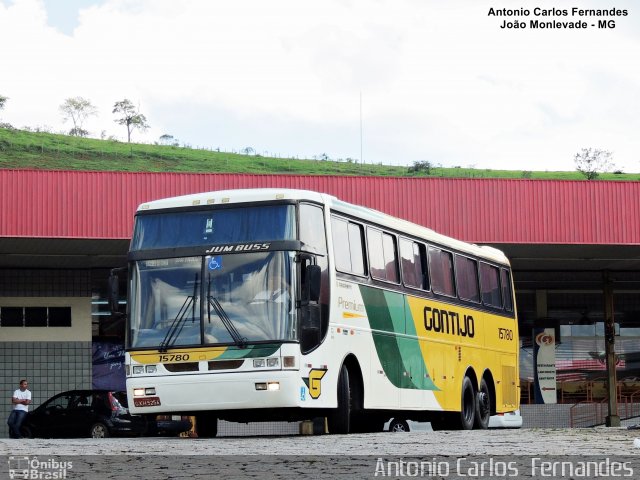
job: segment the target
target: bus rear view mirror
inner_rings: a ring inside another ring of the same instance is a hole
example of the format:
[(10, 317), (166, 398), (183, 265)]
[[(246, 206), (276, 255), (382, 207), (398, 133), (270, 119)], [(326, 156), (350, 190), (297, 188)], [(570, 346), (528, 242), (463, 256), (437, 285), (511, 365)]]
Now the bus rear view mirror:
[(108, 279), (108, 302), (111, 314), (115, 314), (119, 313), (119, 277), (117, 271), (118, 269), (113, 269)]
[(309, 287), (309, 301), (318, 302), (320, 298), (321, 274), (321, 270), (320, 266), (316, 265), (307, 265), (307, 279)]

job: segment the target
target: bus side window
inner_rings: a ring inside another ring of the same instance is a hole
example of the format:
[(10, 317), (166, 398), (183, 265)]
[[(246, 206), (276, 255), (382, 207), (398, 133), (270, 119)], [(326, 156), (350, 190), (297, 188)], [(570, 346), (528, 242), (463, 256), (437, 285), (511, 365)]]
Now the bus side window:
[(429, 268), (432, 290), (436, 293), (451, 296), (455, 296), (455, 291), (453, 269), (453, 259), (451, 253), (429, 245), (428, 252), (428, 258)]
[(460, 299), (480, 303), (480, 297), (478, 281), (478, 268), (477, 261), (460, 255), (455, 255), (456, 279), (458, 291)]
[(401, 237), (400, 242), (400, 253), (402, 268), (402, 277), (405, 286), (421, 289), (429, 290), (429, 284), (426, 266), (426, 249), (424, 245)]
[(359, 275), (364, 275), (365, 272), (363, 241), (363, 226), (349, 222), (349, 244), (352, 269), (352, 273)]
[(367, 231), (367, 238), (369, 262), (371, 276), (376, 279), (380, 279), (384, 280), (386, 278), (384, 261), (384, 257), (382, 237), (382, 232), (376, 229), (368, 228)]
[(343, 219), (332, 216), (331, 220), (332, 224), (332, 236), (337, 270), (358, 275), (365, 275), (365, 270), (363, 240), (363, 228), (361, 225), (347, 221)]
[(332, 228), (332, 237), (335, 256), (335, 268), (340, 271), (347, 272), (351, 272), (351, 260), (348, 239), (348, 221), (334, 217), (331, 218)]
[(500, 288), (499, 269), (496, 267), (483, 262), (481, 262), (480, 265), (481, 293), (483, 304), (494, 307), (502, 308), (502, 300)]
[(513, 305), (511, 287), (511, 282), (510, 273), (507, 269), (502, 269), (501, 272), (502, 294), (505, 310), (509, 312), (513, 312)]
[(325, 255), (327, 251), (324, 224), (324, 216), (322, 208), (314, 205), (306, 204), (300, 204), (299, 224), (300, 232), (300, 239), (305, 245), (309, 245), (317, 254)]
[(367, 235), (368, 251), (369, 257), (370, 273), (373, 278), (394, 283), (399, 283), (399, 278), (397, 262), (397, 250), (394, 236), (373, 228), (367, 228)]
[(396, 241), (394, 236), (383, 232), (383, 247), (385, 267), (385, 275), (388, 282), (399, 283), (399, 276), (398, 269)]

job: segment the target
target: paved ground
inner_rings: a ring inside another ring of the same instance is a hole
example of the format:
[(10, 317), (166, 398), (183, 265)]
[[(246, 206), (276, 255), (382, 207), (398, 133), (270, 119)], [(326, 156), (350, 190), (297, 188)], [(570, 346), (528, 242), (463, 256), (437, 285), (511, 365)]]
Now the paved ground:
[(286, 455), (382, 455), (472, 455), (476, 454), (493, 455), (640, 455), (640, 448), (634, 447), (634, 438), (640, 438), (640, 430), (601, 427), (592, 429), (532, 429), (453, 432), (423, 432), (359, 434), (344, 435), (232, 437), (208, 439), (172, 438), (76, 439), (36, 439), (20, 440), (0, 439), (0, 455), (118, 455), (165, 454), (169, 452), (175, 455), (247, 455), (268, 453)]
[[(9, 458), (38, 458), (38, 462), (46, 461), (43, 468), (55, 468), (58, 464), (51, 462), (75, 462), (65, 478), (212, 478), (212, 466), (216, 468), (216, 477), (235, 478), (261, 477), (266, 478), (292, 478), (313, 472), (313, 478), (373, 478), (377, 470), (387, 466), (381, 460), (396, 462), (403, 458), (435, 464), (442, 461), (453, 465), (462, 458), (469, 457), (488, 461), (492, 458), (508, 461), (521, 461), (525, 469), (533, 456), (550, 456), (575, 462), (583, 456), (628, 462), (627, 467), (634, 470), (632, 478), (640, 478), (640, 448), (634, 447), (634, 440), (640, 437), (640, 431), (605, 427), (592, 429), (534, 429), (455, 432), (423, 432), (350, 435), (232, 437), (211, 439), (170, 438), (84, 439), (38, 439), (20, 440), (0, 439), (0, 453), (3, 463)], [(519, 477), (538, 478), (578, 478), (576, 474), (538, 477), (519, 470)], [(435, 478), (462, 478), (450, 472)], [(6, 471), (0, 464), (0, 480)], [(478, 474), (475, 478), (497, 476)], [(604, 478), (615, 478), (602, 475), (595, 475)]]

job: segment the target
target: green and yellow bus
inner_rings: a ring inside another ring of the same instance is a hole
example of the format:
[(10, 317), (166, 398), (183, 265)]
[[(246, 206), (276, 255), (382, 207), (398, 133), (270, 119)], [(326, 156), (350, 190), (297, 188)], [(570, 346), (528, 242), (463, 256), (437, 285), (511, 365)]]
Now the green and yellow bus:
[(487, 428), (491, 416), (515, 412), (519, 409), (518, 332), (510, 264), (503, 253), (493, 248), (464, 243), (403, 220), (317, 192), (286, 189), (251, 189), (210, 192), (143, 203), (138, 209), (128, 261), (128, 292), (126, 349), (127, 391), (132, 414), (194, 414), (200, 437), (216, 436), (218, 419), (233, 421), (292, 421), (326, 416), (330, 433), (381, 431), (385, 421), (392, 417), (431, 422), (434, 429)]

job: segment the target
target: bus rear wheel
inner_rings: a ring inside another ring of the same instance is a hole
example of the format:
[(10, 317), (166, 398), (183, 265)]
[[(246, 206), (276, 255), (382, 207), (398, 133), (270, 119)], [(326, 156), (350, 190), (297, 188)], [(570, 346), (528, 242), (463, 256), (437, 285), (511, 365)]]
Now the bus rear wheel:
[(328, 416), (328, 421), (329, 433), (334, 434), (345, 434), (349, 433), (351, 429), (353, 404), (353, 396), (352, 385), (350, 381), (349, 371), (345, 365), (343, 365), (340, 372), (338, 380), (337, 391), (338, 408)]
[(480, 429), (486, 429), (488, 428), (491, 412), (491, 394), (487, 383), (483, 377), (480, 383), (479, 389), (476, 396), (475, 428)]

